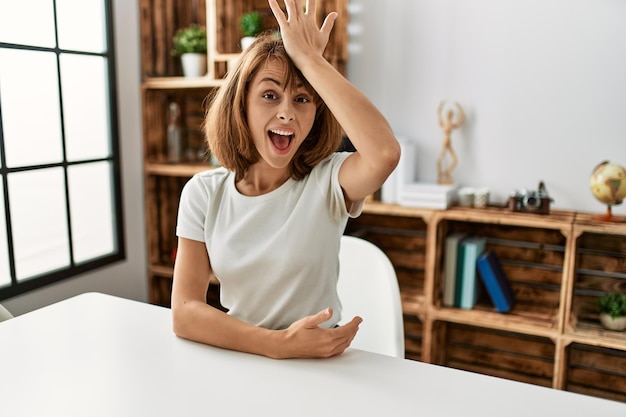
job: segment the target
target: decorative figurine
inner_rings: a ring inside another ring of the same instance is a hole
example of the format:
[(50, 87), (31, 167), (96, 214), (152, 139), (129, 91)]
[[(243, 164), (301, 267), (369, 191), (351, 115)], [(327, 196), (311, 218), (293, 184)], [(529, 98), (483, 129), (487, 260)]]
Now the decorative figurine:
[[(444, 107), (445, 102), (443, 99), (439, 104), (437, 113), (439, 124), (443, 130), (444, 134), (444, 140), (442, 149), (437, 160), (438, 178), (438, 184), (453, 184), (453, 180), (451, 174), (452, 170), (457, 166), (457, 157), (452, 147), (451, 140), (451, 133), (453, 129), (459, 128), (465, 119), (464, 111), (457, 101), (455, 104), (458, 110), (456, 121), (454, 121), (454, 109), (447, 109), (445, 121), (442, 115), (442, 111)], [(451, 160), (448, 166), (444, 167), (447, 152), (450, 154)]]

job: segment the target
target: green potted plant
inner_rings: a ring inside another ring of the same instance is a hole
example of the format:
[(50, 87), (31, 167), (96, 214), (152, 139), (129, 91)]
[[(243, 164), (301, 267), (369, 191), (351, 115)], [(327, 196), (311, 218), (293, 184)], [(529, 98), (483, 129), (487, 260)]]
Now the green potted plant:
[(612, 330), (622, 330), (626, 329), (626, 295), (619, 292), (613, 292), (606, 294), (598, 299), (598, 307), (600, 314), (600, 321), (605, 328)]
[(180, 56), (184, 75), (190, 77), (204, 76), (207, 71), (207, 61), (206, 57), (207, 51), (207, 38), (206, 29), (194, 23), (188, 27), (179, 29), (175, 33), (173, 40), (173, 55)]
[(244, 51), (265, 28), (262, 15), (257, 11), (251, 11), (243, 14), (240, 19), (239, 23), (243, 36), (241, 40), (241, 47)]

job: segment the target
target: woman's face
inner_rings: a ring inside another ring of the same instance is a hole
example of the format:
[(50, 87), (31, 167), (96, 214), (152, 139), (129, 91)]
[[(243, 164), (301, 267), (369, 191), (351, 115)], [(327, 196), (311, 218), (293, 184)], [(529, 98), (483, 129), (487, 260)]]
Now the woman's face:
[(281, 169), (287, 168), (298, 149), (309, 133), (315, 120), (316, 110), (316, 104), (313, 97), (302, 84), (298, 84), (294, 90), (288, 86), (284, 77), (284, 65), (277, 60), (269, 60), (259, 70), (250, 82), (246, 101), (247, 115), (247, 121), (257, 150), (261, 156), (262, 161), (274, 168)]

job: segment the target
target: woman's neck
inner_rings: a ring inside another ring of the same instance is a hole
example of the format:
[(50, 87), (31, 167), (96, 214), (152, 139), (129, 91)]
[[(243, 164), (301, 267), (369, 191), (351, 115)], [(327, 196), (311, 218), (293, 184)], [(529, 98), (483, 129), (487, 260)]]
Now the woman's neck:
[(256, 196), (266, 194), (282, 186), (290, 177), (290, 173), (288, 169), (277, 169), (270, 167), (263, 167), (259, 164), (255, 164), (249, 168), (245, 175), (236, 184), (237, 190), (242, 194), (248, 196)]

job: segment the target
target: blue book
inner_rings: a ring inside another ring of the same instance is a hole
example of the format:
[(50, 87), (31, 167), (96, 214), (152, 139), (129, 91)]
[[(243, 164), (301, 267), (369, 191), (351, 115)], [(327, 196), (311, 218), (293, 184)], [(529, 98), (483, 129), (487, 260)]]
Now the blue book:
[(504, 313), (510, 311), (514, 302), (514, 295), (509, 282), (502, 269), (499, 261), (495, 253), (491, 251), (488, 251), (479, 257), (477, 264), (479, 274), (490, 297), (496, 309), (500, 313)]
[(460, 249), (462, 266), (462, 281), (459, 307), (465, 309), (472, 309), (476, 304), (480, 294), (480, 279), (477, 273), (477, 260), (484, 251), (486, 243), (486, 239), (482, 237), (469, 237), (462, 241), (460, 245)]

